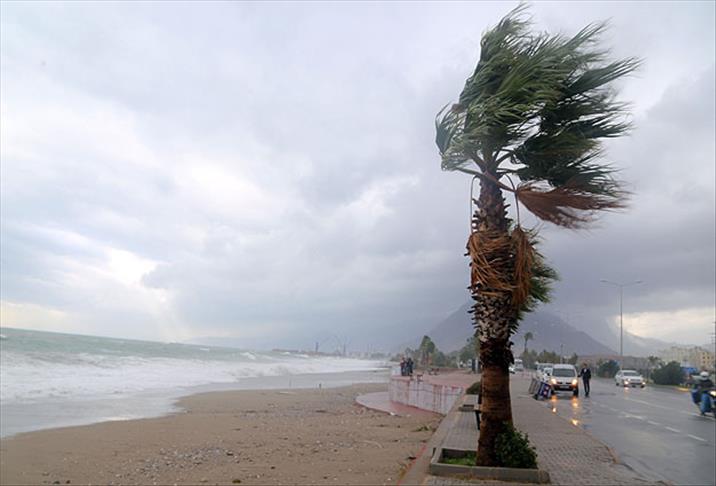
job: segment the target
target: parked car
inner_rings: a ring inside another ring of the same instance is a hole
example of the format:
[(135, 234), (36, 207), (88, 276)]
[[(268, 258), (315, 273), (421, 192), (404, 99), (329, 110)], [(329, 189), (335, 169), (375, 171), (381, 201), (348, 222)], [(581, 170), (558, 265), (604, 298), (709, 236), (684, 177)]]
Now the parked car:
[(554, 392), (561, 391), (571, 391), (574, 396), (578, 396), (579, 392), (578, 381), (578, 376), (576, 368), (570, 364), (557, 364), (553, 365), (551, 377), (549, 378), (549, 382)]
[(524, 367), (523, 360), (519, 358), (517, 358), (516, 360), (515, 358), (514, 367), (515, 371), (519, 371), (520, 372), (524, 371)]
[(637, 371), (631, 370), (621, 370), (616, 373), (615, 378), (615, 386), (632, 387), (638, 387), (645, 388), (645, 381), (641, 375)]

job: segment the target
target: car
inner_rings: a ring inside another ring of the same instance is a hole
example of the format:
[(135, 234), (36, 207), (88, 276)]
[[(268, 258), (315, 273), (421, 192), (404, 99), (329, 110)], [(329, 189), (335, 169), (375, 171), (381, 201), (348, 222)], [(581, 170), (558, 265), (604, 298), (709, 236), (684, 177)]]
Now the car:
[(621, 370), (616, 373), (615, 378), (615, 386), (632, 387), (637, 387), (645, 388), (645, 381), (641, 375), (637, 371), (631, 370)]
[(554, 392), (561, 391), (571, 391), (574, 397), (579, 396), (578, 376), (576, 368), (570, 364), (555, 364), (552, 369), (552, 373), (549, 379), (549, 382)]
[(546, 375), (545, 370), (549, 368), (550, 370), (553, 365), (554, 364), (548, 363), (537, 363), (536, 372), (536, 374), (537, 378), (545, 381), (549, 378)]
[(516, 360), (515, 358), (514, 367), (515, 371), (519, 371), (520, 372), (524, 371), (524, 367), (523, 360), (519, 358), (517, 358)]
[(508, 369), (510, 374), (514, 374), (515, 372), (515, 366), (511, 364)]

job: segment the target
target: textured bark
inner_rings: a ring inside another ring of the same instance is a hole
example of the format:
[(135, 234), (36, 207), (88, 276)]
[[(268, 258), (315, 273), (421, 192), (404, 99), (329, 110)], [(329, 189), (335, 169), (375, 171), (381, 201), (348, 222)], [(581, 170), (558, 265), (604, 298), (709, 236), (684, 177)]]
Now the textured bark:
[[(506, 424), (512, 422), (509, 388), (509, 365), (514, 361), (510, 347), (510, 331), (516, 320), (516, 313), (512, 301), (512, 291), (504, 288), (492, 288), (475, 279), (477, 272), (472, 271), (471, 276), (471, 290), (474, 303), (472, 311), (476, 333), (479, 343), (479, 357), (482, 370), (481, 411), (481, 427), (477, 453), (477, 466), (495, 466), (495, 440)], [(509, 239), (508, 229), (509, 225), (502, 193), (497, 185), (482, 178), (480, 185), (480, 194), (473, 220), (473, 233), (478, 232), (482, 241), (486, 238)], [(474, 244), (472, 252), (471, 265), (488, 263), (492, 269), (499, 271), (507, 282), (513, 282), (514, 260), (509, 247), (501, 244), (482, 245), (483, 251), (479, 258), (474, 257)]]
[(491, 365), (482, 368), (481, 396), (482, 400), (481, 407), (481, 422), (476, 465), (481, 466), (497, 466), (495, 456), (495, 442), (498, 435), (503, 431), (505, 423), (512, 423), (509, 387), (509, 375), (498, 366)]

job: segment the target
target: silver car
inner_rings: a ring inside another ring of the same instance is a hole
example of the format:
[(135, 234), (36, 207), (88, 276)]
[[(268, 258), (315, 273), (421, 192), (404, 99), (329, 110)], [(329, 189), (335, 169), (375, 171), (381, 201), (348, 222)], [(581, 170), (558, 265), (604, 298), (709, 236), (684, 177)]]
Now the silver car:
[(645, 388), (645, 381), (641, 375), (637, 372), (633, 370), (620, 370), (615, 376), (615, 386), (632, 387), (637, 387)]

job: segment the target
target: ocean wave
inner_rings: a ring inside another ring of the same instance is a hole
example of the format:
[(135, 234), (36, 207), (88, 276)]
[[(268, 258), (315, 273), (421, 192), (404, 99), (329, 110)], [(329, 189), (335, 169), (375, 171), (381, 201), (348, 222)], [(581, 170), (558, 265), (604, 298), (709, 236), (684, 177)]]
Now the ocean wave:
[(270, 356), (245, 352), (233, 353), (235, 359), (216, 360), (191, 358), (187, 359), (159, 357), (122, 356), (88, 353), (50, 353), (46, 354), (30, 353), (3, 352), (0, 361), (0, 401), (4, 403), (26, 401), (30, 402), (61, 397), (99, 397), (134, 393), (154, 390), (159, 391), (208, 384), (233, 383), (245, 378), (332, 372), (372, 370), (382, 367), (380, 362), (330, 357)]

